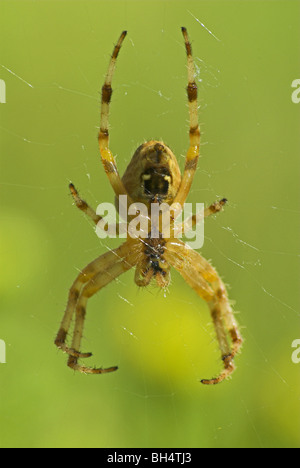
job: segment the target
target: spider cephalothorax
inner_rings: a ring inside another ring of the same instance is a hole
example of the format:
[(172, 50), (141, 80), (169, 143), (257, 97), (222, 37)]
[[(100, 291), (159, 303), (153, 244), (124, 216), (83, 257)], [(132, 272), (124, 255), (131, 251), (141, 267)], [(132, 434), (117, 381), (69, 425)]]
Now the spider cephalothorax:
[(148, 141), (140, 146), (135, 152), (122, 178), (122, 181), (129, 196), (136, 202), (142, 202), (148, 205), (156, 200), (158, 202), (172, 203), (179, 189), (181, 181), (181, 174), (177, 160), (172, 151), (163, 142), (155, 141)]
[[(140, 235), (129, 236), (120, 247), (104, 254), (92, 262), (79, 273), (70, 290), (67, 307), (55, 341), (56, 345), (69, 355), (68, 366), (83, 373), (94, 374), (108, 373), (117, 370), (116, 366), (104, 369), (84, 366), (78, 363), (79, 358), (89, 358), (91, 353), (80, 353), (80, 348), (87, 303), (88, 299), (121, 274), (135, 267), (135, 282), (139, 287), (147, 286), (153, 278), (159, 287), (166, 288), (169, 284), (171, 266), (179, 271), (183, 278), (208, 305), (210, 310), (220, 348), (224, 368), (216, 378), (200, 380), (204, 384), (217, 384), (229, 376), (234, 370), (233, 359), (241, 345), (242, 341), (223, 281), (209, 262), (179, 239), (177, 235), (178, 228), (175, 224), (176, 216), (172, 207), (178, 206), (182, 209), (191, 187), (199, 156), (200, 140), (200, 131), (198, 121), (197, 86), (195, 79), (195, 71), (191, 48), (186, 29), (182, 28), (188, 64), (188, 80), (187, 91), (190, 121), (190, 129), (189, 133), (190, 145), (187, 152), (184, 171), (182, 176), (175, 156), (170, 148), (160, 141), (151, 140), (141, 145), (134, 154), (122, 178), (119, 175), (114, 157), (109, 148), (109, 132), (108, 127), (109, 107), (112, 94), (111, 84), (116, 62), (126, 31), (122, 33), (112, 55), (102, 92), (100, 129), (98, 138), (102, 163), (116, 196), (116, 205), (119, 210), (119, 196), (126, 196), (127, 207), (140, 203), (146, 206), (146, 218), (151, 221)], [(71, 193), (77, 207), (86, 213), (97, 225), (102, 218), (84, 201), (80, 198), (73, 184), (70, 184)], [(167, 230), (165, 219), (161, 215), (155, 223), (149, 213), (152, 206), (158, 208), (167, 207), (169, 225)], [(204, 210), (205, 218), (220, 211), (226, 202), (226, 198), (214, 203)], [(74, 315), (75, 323), (71, 348), (66, 343), (67, 335)], [(194, 214), (187, 222), (181, 223), (179, 227), (193, 227), (200, 219)]]

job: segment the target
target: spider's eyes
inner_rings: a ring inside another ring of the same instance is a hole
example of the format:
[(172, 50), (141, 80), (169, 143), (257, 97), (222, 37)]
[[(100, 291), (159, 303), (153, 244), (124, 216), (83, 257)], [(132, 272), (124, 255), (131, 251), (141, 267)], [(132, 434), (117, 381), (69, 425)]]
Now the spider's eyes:
[(142, 174), (142, 180), (144, 191), (146, 195), (155, 196), (155, 195), (166, 196), (169, 190), (169, 185), (171, 184), (172, 180), (169, 170), (165, 168), (150, 168)]

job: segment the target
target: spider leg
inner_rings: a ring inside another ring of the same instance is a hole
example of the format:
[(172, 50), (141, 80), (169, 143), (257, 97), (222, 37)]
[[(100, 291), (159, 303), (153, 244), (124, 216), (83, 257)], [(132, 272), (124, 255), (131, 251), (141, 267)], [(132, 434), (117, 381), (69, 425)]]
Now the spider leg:
[(226, 288), (221, 278), (217, 274), (216, 280), (212, 284), (215, 294), (218, 299), (218, 303), (220, 307), (224, 321), (232, 342), (231, 352), (230, 355), (233, 359), (239, 351), (242, 345), (243, 340), (239, 331), (238, 325), (236, 320), (234, 316), (234, 313), (230, 304), (227, 293)]
[(92, 219), (95, 224), (97, 224), (102, 218), (101, 216), (96, 214), (96, 213), (85, 201), (81, 199), (75, 187), (71, 182), (69, 186), (70, 191), (76, 206), (88, 216)]
[(115, 159), (109, 148), (109, 131), (108, 127), (109, 123), (109, 109), (112, 93), (112, 88), (111, 86), (117, 58), (123, 42), (126, 36), (127, 32), (123, 31), (113, 51), (102, 90), (101, 109), (100, 129), (98, 139), (100, 152), (104, 169), (114, 190), (117, 197), (120, 195), (128, 195), (119, 175)]
[(190, 126), (189, 136), (190, 140), (190, 146), (187, 153), (184, 172), (179, 190), (175, 198), (174, 203), (178, 202), (182, 207), (190, 190), (196, 169), (199, 157), (200, 139), (200, 131), (198, 119), (197, 85), (195, 79), (195, 68), (192, 53), (192, 49), (189, 40), (186, 28), (182, 28), (182, 33), (184, 38), (187, 57), (188, 81), (187, 91), (189, 108)]
[(94, 368), (83, 366), (78, 363), (78, 359), (86, 354), (79, 352), (83, 330), (87, 303), (88, 299), (94, 295), (117, 277), (132, 268), (139, 260), (141, 252), (141, 242), (126, 242), (123, 246), (123, 256), (126, 249), (126, 255), (119, 260), (115, 258), (115, 262), (112, 262), (109, 267), (105, 266), (102, 270), (97, 269), (97, 273), (90, 279), (80, 292), (76, 306), (76, 316), (72, 342), (71, 352), (69, 353), (68, 366), (77, 371), (88, 374), (98, 374), (112, 372), (116, 370), (116, 366), (104, 369), (102, 368)]
[[(194, 289), (196, 293), (206, 301), (210, 310), (221, 352), (221, 356), (223, 361), (224, 369), (216, 378), (200, 380), (203, 384), (210, 385), (219, 383), (226, 379), (235, 369), (233, 359), (242, 344), (242, 340), (232, 309), (230, 305), (225, 286), (214, 268), (199, 254), (177, 239), (167, 243), (164, 255), (167, 262), (180, 272), (186, 282)], [(229, 347), (227, 336), (229, 333), (232, 343), (232, 348)]]
[(147, 258), (146, 258), (137, 264), (135, 272), (135, 283), (140, 287), (144, 287), (149, 285), (154, 273)]
[(171, 278), (170, 271), (170, 269), (166, 269), (156, 273), (155, 279), (156, 279), (157, 286), (163, 289), (165, 289), (169, 286)]
[(186, 258), (210, 285), (214, 291), (215, 295), (218, 300), (225, 324), (232, 341), (232, 357), (234, 357), (238, 352), (242, 344), (242, 338), (239, 331), (237, 322), (234, 316), (234, 313), (230, 304), (225, 286), (214, 267), (204, 258), (197, 252), (190, 248), (185, 244), (183, 242), (176, 239), (176, 242), (172, 242), (168, 243), (168, 250), (179, 253)]
[[(75, 187), (71, 182), (69, 186), (71, 193), (72, 196), (76, 206), (88, 216), (91, 218), (96, 225), (105, 231), (107, 231), (107, 225), (104, 226), (104, 227), (99, 224), (98, 225), (99, 221), (103, 219), (102, 216), (96, 214), (96, 213), (85, 201), (81, 199)], [(120, 235), (120, 225), (116, 223), (116, 235)], [(122, 229), (124, 230), (124, 224)]]
[(128, 248), (127, 243), (124, 243), (117, 249), (110, 251), (99, 257), (84, 268), (77, 277), (70, 289), (66, 310), (56, 337), (55, 342), (56, 346), (69, 354), (74, 354), (78, 357), (87, 357), (91, 356), (91, 353), (79, 353), (70, 348), (66, 344), (66, 339), (71, 323), (82, 287), (90, 280), (97, 275), (97, 273), (103, 269), (108, 269), (118, 261), (123, 259), (126, 254), (127, 256)]
[(193, 227), (204, 219), (208, 217), (221, 211), (227, 202), (227, 199), (223, 198), (222, 200), (215, 202), (208, 207), (204, 209), (204, 213), (197, 213), (192, 216), (182, 223), (174, 225), (174, 237), (177, 237), (183, 233), (190, 231)]

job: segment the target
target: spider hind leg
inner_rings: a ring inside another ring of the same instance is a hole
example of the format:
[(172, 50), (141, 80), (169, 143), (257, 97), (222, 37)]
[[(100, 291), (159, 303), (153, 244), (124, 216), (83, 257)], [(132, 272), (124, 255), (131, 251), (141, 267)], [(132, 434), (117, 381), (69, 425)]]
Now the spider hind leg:
[[(106, 368), (96, 368), (83, 366), (78, 363), (78, 359), (91, 357), (92, 353), (83, 353), (79, 351), (82, 337), (88, 299), (90, 298), (120, 275), (129, 270), (138, 263), (141, 253), (141, 244), (135, 241), (127, 241), (118, 248), (108, 252), (92, 262), (87, 267), (83, 269), (74, 282), (70, 290), (68, 304), (59, 330), (55, 342), (56, 346), (69, 355), (68, 362), (68, 366), (74, 370), (87, 374), (99, 374), (112, 372), (117, 370), (117, 366)], [(71, 324), (74, 314), (75, 316), (75, 322), (71, 347), (66, 344), (66, 340)]]
[[(225, 380), (232, 374), (235, 369), (233, 359), (238, 352), (242, 344), (242, 338), (239, 332), (237, 323), (232, 310), (224, 283), (210, 263), (182, 242), (178, 240), (168, 242), (165, 256), (168, 263), (178, 270), (184, 279), (195, 291), (200, 297), (206, 301), (209, 307), (211, 316), (214, 326), (224, 368), (217, 377), (210, 379), (202, 379), (201, 383), (207, 385), (215, 385)], [(231, 342), (229, 346), (229, 338)]]

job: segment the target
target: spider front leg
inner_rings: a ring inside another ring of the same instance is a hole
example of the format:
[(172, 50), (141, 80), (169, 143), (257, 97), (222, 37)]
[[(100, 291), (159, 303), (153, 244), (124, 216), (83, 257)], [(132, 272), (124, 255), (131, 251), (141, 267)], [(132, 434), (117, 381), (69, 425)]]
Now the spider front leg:
[[(99, 147), (102, 161), (104, 169), (108, 177), (114, 191), (117, 197), (121, 195), (128, 195), (127, 192), (119, 175), (115, 159), (109, 148), (109, 110), (112, 93), (112, 86), (111, 86), (117, 58), (123, 42), (128, 32), (123, 31), (113, 51), (109, 64), (104, 84), (102, 87), (101, 110), (100, 129), (98, 137)], [(133, 204), (129, 196), (130, 204)]]
[[(209, 307), (214, 325), (221, 353), (224, 369), (217, 378), (207, 379), (202, 379), (201, 383), (208, 385), (213, 385), (221, 382), (231, 375), (235, 368), (233, 363), (233, 359), (242, 344), (242, 339), (232, 310), (230, 305), (225, 286), (215, 270), (210, 263), (182, 242), (174, 239), (167, 243), (164, 256), (168, 263), (178, 270), (184, 279), (195, 291), (198, 295), (206, 301)], [(229, 346), (227, 337), (228, 333), (232, 342), (232, 348)]]
[(195, 80), (196, 76), (194, 63), (192, 55), (192, 49), (189, 40), (186, 28), (182, 27), (182, 33), (184, 38), (187, 57), (188, 81), (187, 91), (188, 99), (190, 123), (189, 137), (190, 141), (190, 146), (186, 156), (185, 168), (180, 187), (173, 203), (179, 203), (182, 207), (190, 190), (195, 173), (199, 157), (200, 143), (200, 130), (198, 120), (198, 104), (197, 100), (198, 88)]

